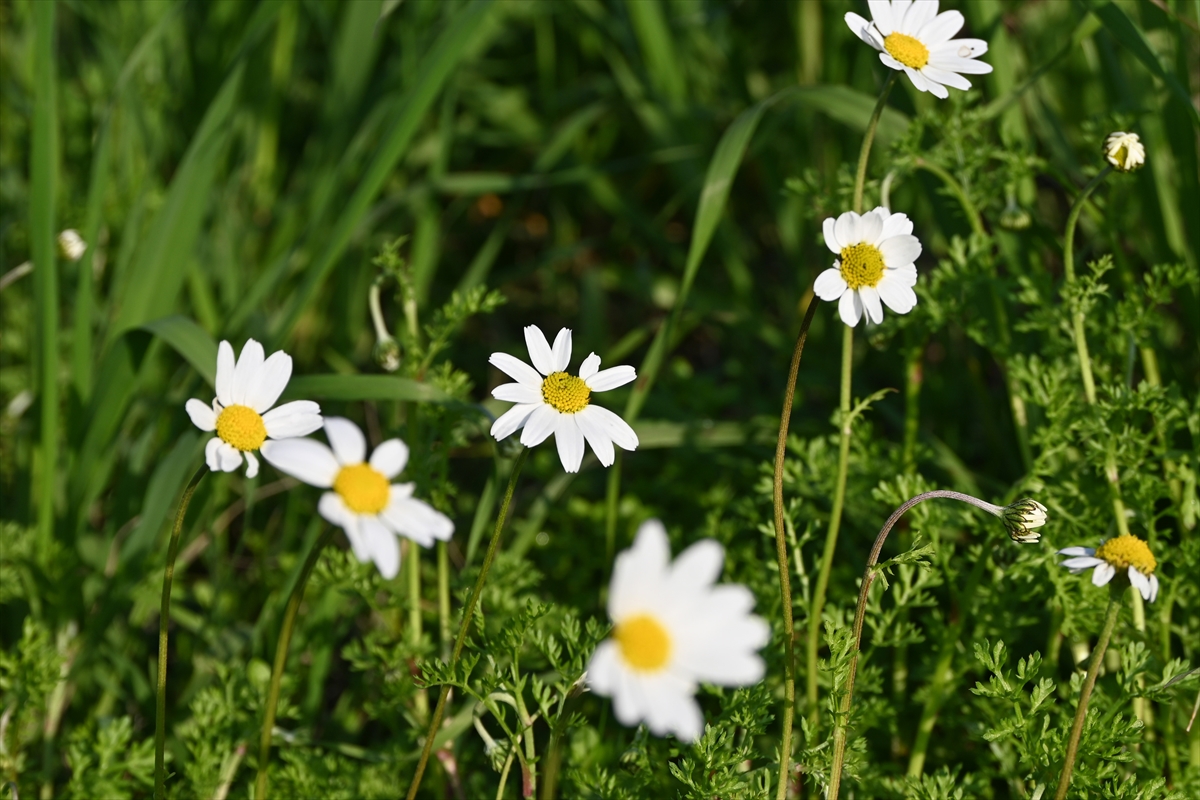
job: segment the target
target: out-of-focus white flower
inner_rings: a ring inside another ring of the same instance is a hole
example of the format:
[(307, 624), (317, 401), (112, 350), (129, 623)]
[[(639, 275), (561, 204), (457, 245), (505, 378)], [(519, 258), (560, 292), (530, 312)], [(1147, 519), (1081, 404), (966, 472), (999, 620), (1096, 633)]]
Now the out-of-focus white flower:
[(586, 680), (595, 692), (613, 699), (615, 715), (622, 724), (632, 726), (644, 721), (655, 735), (673, 734), (683, 741), (695, 741), (703, 733), (704, 719), (694, 696), (698, 681), (725, 686), (746, 686), (762, 680), (765, 666), (757, 651), (771, 639), (766, 621), (750, 613), (755, 599), (747, 587), (736, 584), (713, 585), (722, 570), (723, 548), (710, 538), (689, 546), (672, 564), (667, 534), (661, 522), (652, 519), (641, 526), (632, 548), (617, 555), (607, 605), (614, 626), (611, 638), (599, 644), (589, 663)]
[(859, 38), (879, 51), (881, 61), (890, 68), (904, 71), (917, 89), (944, 99), (948, 96), (947, 86), (962, 90), (971, 89), (971, 83), (959, 73), (986, 74), (992, 72), (992, 66), (975, 59), (987, 52), (987, 42), (979, 39), (951, 39), (964, 25), (963, 14), (954, 10), (938, 14), (938, 0), (867, 0), (873, 20), (869, 21), (852, 12), (845, 14), (845, 22)]
[(590, 402), (592, 393), (608, 391), (636, 380), (634, 367), (624, 365), (600, 370), (601, 358), (592, 352), (581, 364), (578, 377), (567, 373), (572, 351), (571, 329), (560, 329), (552, 348), (539, 327), (530, 325), (523, 330), (533, 367), (507, 353), (494, 353), (488, 361), (517, 382), (500, 385), (492, 392), (494, 398), (516, 404), (497, 419), (491, 428), (490, 434), (499, 441), (522, 428), (521, 443), (527, 447), (535, 446), (554, 433), (561, 462), (566, 472), (578, 472), (583, 457), (585, 438), (603, 466), (611, 466), (615, 459), (614, 444), (630, 452), (638, 447), (638, 437), (631, 427), (615, 413)]
[(455, 528), (450, 518), (413, 496), (414, 483), (391, 484), (390, 480), (401, 474), (410, 453), (404, 442), (397, 438), (382, 442), (366, 461), (366, 441), (360, 429), (347, 418), (330, 417), (324, 419), (324, 428), (331, 447), (314, 440), (299, 438), (265, 442), (262, 447), (263, 456), (279, 470), (313, 486), (331, 489), (320, 497), (318, 510), (325, 519), (343, 529), (357, 558), (362, 562), (373, 561), (385, 579), (394, 578), (399, 570), (400, 554), (397, 536), (404, 536), (425, 547), (433, 546), (435, 540), (448, 541)]
[(1145, 149), (1137, 133), (1127, 132), (1115, 132), (1106, 137), (1104, 145), (1104, 154), (1107, 161), (1117, 170), (1123, 172), (1130, 172), (1139, 169), (1145, 162)]
[(1069, 547), (1056, 552), (1061, 555), (1071, 556), (1059, 565), (1069, 569), (1072, 575), (1093, 567), (1092, 583), (1097, 586), (1107, 585), (1119, 571), (1124, 572), (1146, 601), (1153, 602), (1158, 594), (1159, 582), (1154, 573), (1157, 563), (1146, 542), (1135, 536), (1127, 534), (1102, 542), (1099, 548)]
[(58, 245), (61, 253), (64, 257), (72, 261), (79, 261), (83, 256), (87, 249), (87, 244), (76, 229), (67, 229), (60, 232), (57, 238)]
[(919, 241), (912, 233), (913, 225), (904, 213), (891, 213), (881, 206), (860, 216), (854, 212), (845, 212), (837, 218), (827, 218), (823, 224), (824, 240), (830, 251), (839, 256), (833, 267), (821, 273), (814, 283), (814, 294), (826, 301), (839, 300), (839, 315), (848, 326), (855, 326), (865, 311), (871, 322), (880, 323), (883, 317), (881, 301), (896, 313), (907, 313), (916, 305), (917, 299), (912, 287), (918, 278), (914, 261), (923, 250)]
[(311, 401), (295, 401), (273, 408), (291, 378), (292, 358), (281, 350), (266, 358), (261, 344), (251, 338), (244, 346), (236, 363), (232, 348), (228, 341), (219, 342), (216, 377), (216, 397), (210, 405), (196, 399), (187, 400), (186, 409), (193, 423), (202, 430), (217, 433), (206, 445), (206, 462), (210, 470), (232, 472), (241, 466), (244, 457), (247, 464), (246, 477), (256, 477), (260, 465), (253, 454), (269, 439), (282, 439), (306, 435), (320, 428), (322, 423), (319, 405)]

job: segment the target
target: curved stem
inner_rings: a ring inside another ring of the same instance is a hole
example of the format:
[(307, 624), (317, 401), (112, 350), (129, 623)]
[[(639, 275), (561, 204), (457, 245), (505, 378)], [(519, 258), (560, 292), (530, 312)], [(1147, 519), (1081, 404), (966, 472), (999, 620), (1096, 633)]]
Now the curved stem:
[(983, 225), (981, 216), (975, 205), (970, 199), (961, 185), (949, 172), (939, 165), (927, 161), (923, 158), (917, 158), (915, 164), (918, 168), (926, 170), (941, 179), (946, 186), (959, 202), (974, 233), (981, 235), (986, 233)]
[(271, 744), (282, 678), (287, 659), (293, 629), (308, 579), (322, 551), (336, 529), (328, 525), (308, 553), (288, 600), (278, 640), (261, 730), (255, 796), (256, 800), (267, 800), (268, 770)]
[[(1085, 201), (1092, 192), (1108, 175), (1113, 170), (1109, 164), (1089, 182), (1074, 202), (1068, 216), (1064, 237), (1064, 267), (1065, 281), (1068, 286), (1075, 282), (1073, 238), (1076, 226)], [(1095, 388), (1086, 338), (1083, 313), (1073, 312), (1073, 331), (1086, 398), (1089, 405), (1094, 405), (1096, 400)]]
[(1003, 514), (1004, 508), (963, 493), (947, 490), (937, 490), (923, 493), (908, 500), (893, 512), (879, 532), (869, 555), (861, 586), (853, 627), (853, 653), (851, 658), (845, 693), (835, 723), (833, 738), (833, 756), (827, 800), (837, 800), (845, 754), (848, 720), (852, 699), (867, 600), (870, 588), (878, 572), (874, 569), (886, 539), (893, 526), (906, 511), (925, 500), (940, 498), (960, 500), (999, 517)]
[(155, 770), (154, 800), (165, 800), (166, 681), (167, 677), (170, 610), (170, 603), (175, 563), (178, 554), (183, 523), (192, 496), (208, 469), (204, 466), (197, 470), (183, 490), (174, 521), (169, 544), (161, 598), (158, 663), (156, 681)]
[[(450, 660), (451, 667), (458, 663), (482, 589), (499, 546), (500, 539), (518, 478), (530, 450), (523, 447), (515, 460), (497, 518), (496, 524), (477, 579), (465, 608)], [(407, 796), (407, 800), (414, 800), (421, 783), (437, 732), (441, 725), (450, 689), (450, 685), (443, 685), (425, 738), (425, 742)]]
[(1091, 694), (1095, 684), (1103, 657), (1108, 645), (1118, 617), (1121, 603), (1121, 590), (1114, 589), (1110, 597), (1103, 630), (1091, 657), (1086, 678), (1082, 687), (1079, 702), (1069, 738), (1062, 772), (1055, 796), (1055, 800), (1063, 800), (1069, 787), (1080, 738)]
[(792, 610), (792, 601), (784, 521), (783, 496), (783, 476), (787, 438), (799, 366), (810, 326), (819, 300), (814, 296), (810, 301), (801, 326), (795, 346), (786, 387), (775, 456), (773, 494), (774, 525), (785, 637), (785, 692), (780, 751), (780, 764), (777, 800), (785, 800), (790, 779), (791, 739), (795, 706), (795, 633)]
[(896, 80), (898, 72), (892, 71), (888, 79), (882, 89), (866, 129), (861, 147), (857, 169), (853, 201), (853, 209), (857, 214), (862, 212), (864, 185), (870, 150), (873, 142), (880, 117), (886, 104), (886, 100)]

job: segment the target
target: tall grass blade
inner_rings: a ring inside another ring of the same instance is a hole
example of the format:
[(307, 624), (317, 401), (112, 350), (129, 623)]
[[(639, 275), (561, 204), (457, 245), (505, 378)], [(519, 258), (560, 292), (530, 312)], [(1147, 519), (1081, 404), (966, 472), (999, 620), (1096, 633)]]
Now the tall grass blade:
[(156, 335), (170, 346), (190, 364), (210, 385), (215, 387), (215, 379), (217, 356), (217, 344), (210, 335), (193, 320), (181, 315), (170, 315), (142, 325), (141, 329)]

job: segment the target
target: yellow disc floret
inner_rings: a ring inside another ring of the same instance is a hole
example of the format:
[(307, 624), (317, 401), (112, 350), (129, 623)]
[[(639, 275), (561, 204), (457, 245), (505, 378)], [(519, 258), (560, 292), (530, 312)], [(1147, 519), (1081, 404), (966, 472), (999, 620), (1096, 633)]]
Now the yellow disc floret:
[(1095, 552), (1095, 557), (1102, 559), (1119, 570), (1126, 570), (1131, 566), (1146, 576), (1153, 574), (1157, 563), (1146, 542), (1134, 535), (1122, 535), (1102, 543)]
[(384, 475), (367, 464), (363, 463), (341, 468), (333, 483), (333, 488), (352, 511), (362, 514), (378, 514), (387, 506), (390, 496), (390, 488), (388, 480)]
[(243, 452), (258, 450), (266, 439), (267, 433), (262, 416), (248, 406), (234, 404), (223, 409), (217, 419), (216, 428), (217, 435), (225, 442)]
[(613, 636), (617, 642), (625, 662), (636, 670), (645, 671), (658, 671), (666, 665), (671, 653), (671, 639), (663, 625), (654, 617), (644, 614), (639, 614), (626, 619), (616, 626)]
[(888, 53), (899, 62), (905, 66), (918, 70), (922, 68), (928, 63), (930, 54), (928, 48), (916, 38), (897, 32), (893, 32), (885, 38), (884, 45)]
[(551, 374), (543, 380), (541, 390), (544, 401), (557, 410), (564, 413), (576, 413), (588, 406), (591, 390), (581, 378), (560, 371)]
[(881, 252), (873, 245), (862, 243), (844, 247), (840, 253), (841, 258), (840, 271), (842, 277), (850, 289), (857, 289), (864, 286), (875, 287), (883, 276), (884, 264)]

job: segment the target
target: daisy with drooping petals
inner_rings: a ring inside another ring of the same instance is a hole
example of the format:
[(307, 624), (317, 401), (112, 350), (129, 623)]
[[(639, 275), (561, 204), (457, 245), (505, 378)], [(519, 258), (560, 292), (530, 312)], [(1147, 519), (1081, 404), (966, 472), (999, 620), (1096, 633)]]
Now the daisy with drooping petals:
[(617, 388), (636, 379), (635, 368), (625, 365), (599, 370), (601, 358), (592, 352), (581, 364), (578, 377), (566, 372), (572, 353), (571, 329), (560, 329), (552, 348), (539, 327), (530, 325), (524, 332), (533, 367), (507, 353), (494, 353), (488, 361), (517, 382), (498, 386), (492, 393), (495, 398), (517, 404), (495, 420), (490, 432), (498, 441), (523, 428), (520, 442), (527, 447), (534, 447), (553, 433), (564, 470), (571, 473), (578, 472), (584, 453), (585, 438), (603, 466), (611, 466), (615, 459), (614, 444), (626, 450), (635, 450), (639, 443), (637, 435), (629, 425), (612, 411), (591, 403), (591, 394)]
[(404, 536), (425, 547), (450, 539), (455, 527), (450, 519), (424, 502), (412, 497), (414, 485), (389, 483), (405, 468), (410, 451), (401, 439), (390, 439), (380, 444), (366, 461), (366, 441), (360, 429), (348, 419), (330, 416), (323, 421), (330, 447), (312, 439), (295, 439), (267, 442), (262, 449), (264, 457), (279, 470), (313, 486), (331, 489), (320, 497), (318, 510), (327, 521), (343, 529), (357, 558), (362, 562), (373, 561), (384, 578), (391, 579), (398, 573), (401, 558), (396, 536)]
[(216, 397), (210, 406), (197, 399), (190, 399), (185, 407), (193, 423), (203, 431), (217, 433), (206, 445), (206, 462), (211, 471), (233, 472), (240, 467), (244, 458), (247, 464), (246, 476), (252, 478), (258, 474), (259, 464), (253, 453), (261, 448), (267, 439), (283, 439), (307, 435), (321, 427), (320, 406), (313, 401), (294, 401), (272, 408), (291, 378), (292, 358), (281, 350), (264, 359), (263, 345), (249, 338), (235, 364), (234, 352), (228, 341), (219, 342), (216, 377)]
[(962, 90), (971, 89), (971, 83), (959, 73), (984, 74), (993, 72), (991, 65), (974, 59), (987, 52), (987, 43), (979, 39), (951, 39), (964, 25), (963, 15), (954, 9), (938, 15), (938, 0), (867, 0), (873, 18), (870, 22), (853, 12), (845, 14), (845, 21), (857, 36), (880, 52), (880, 60), (891, 69), (904, 71), (917, 89), (943, 99), (948, 97), (947, 86)]
[(1059, 565), (1068, 568), (1073, 575), (1093, 567), (1092, 583), (1097, 586), (1106, 586), (1121, 570), (1126, 574), (1130, 583), (1137, 588), (1145, 601), (1153, 602), (1158, 594), (1159, 582), (1154, 573), (1157, 563), (1146, 542), (1135, 536), (1127, 534), (1102, 542), (1098, 548), (1070, 547), (1057, 551), (1057, 554), (1071, 556)]
[(612, 636), (598, 646), (589, 663), (585, 679), (596, 693), (613, 698), (615, 716), (628, 727), (645, 721), (650, 731), (660, 736), (672, 733), (681, 740), (694, 742), (705, 729), (702, 713), (694, 698), (697, 681), (726, 686), (747, 686), (761, 681), (766, 667), (756, 652), (770, 640), (770, 629), (763, 619), (750, 613), (755, 601), (750, 589), (738, 584), (713, 585), (722, 569), (723, 548), (709, 538), (687, 547), (672, 564), (666, 530), (658, 519), (642, 523), (632, 548), (616, 556), (607, 609), (614, 626)]
[(922, 250), (919, 240), (912, 235), (913, 225), (904, 213), (891, 213), (882, 206), (860, 216), (853, 212), (845, 212), (837, 218), (827, 218), (823, 224), (824, 240), (828, 248), (839, 257), (833, 267), (822, 272), (815, 281), (814, 293), (825, 301), (838, 300), (841, 319), (849, 326), (855, 326), (865, 311), (871, 322), (880, 323), (883, 317), (881, 301), (896, 313), (907, 313), (917, 304), (917, 298), (912, 289), (917, 277), (915, 262)]

